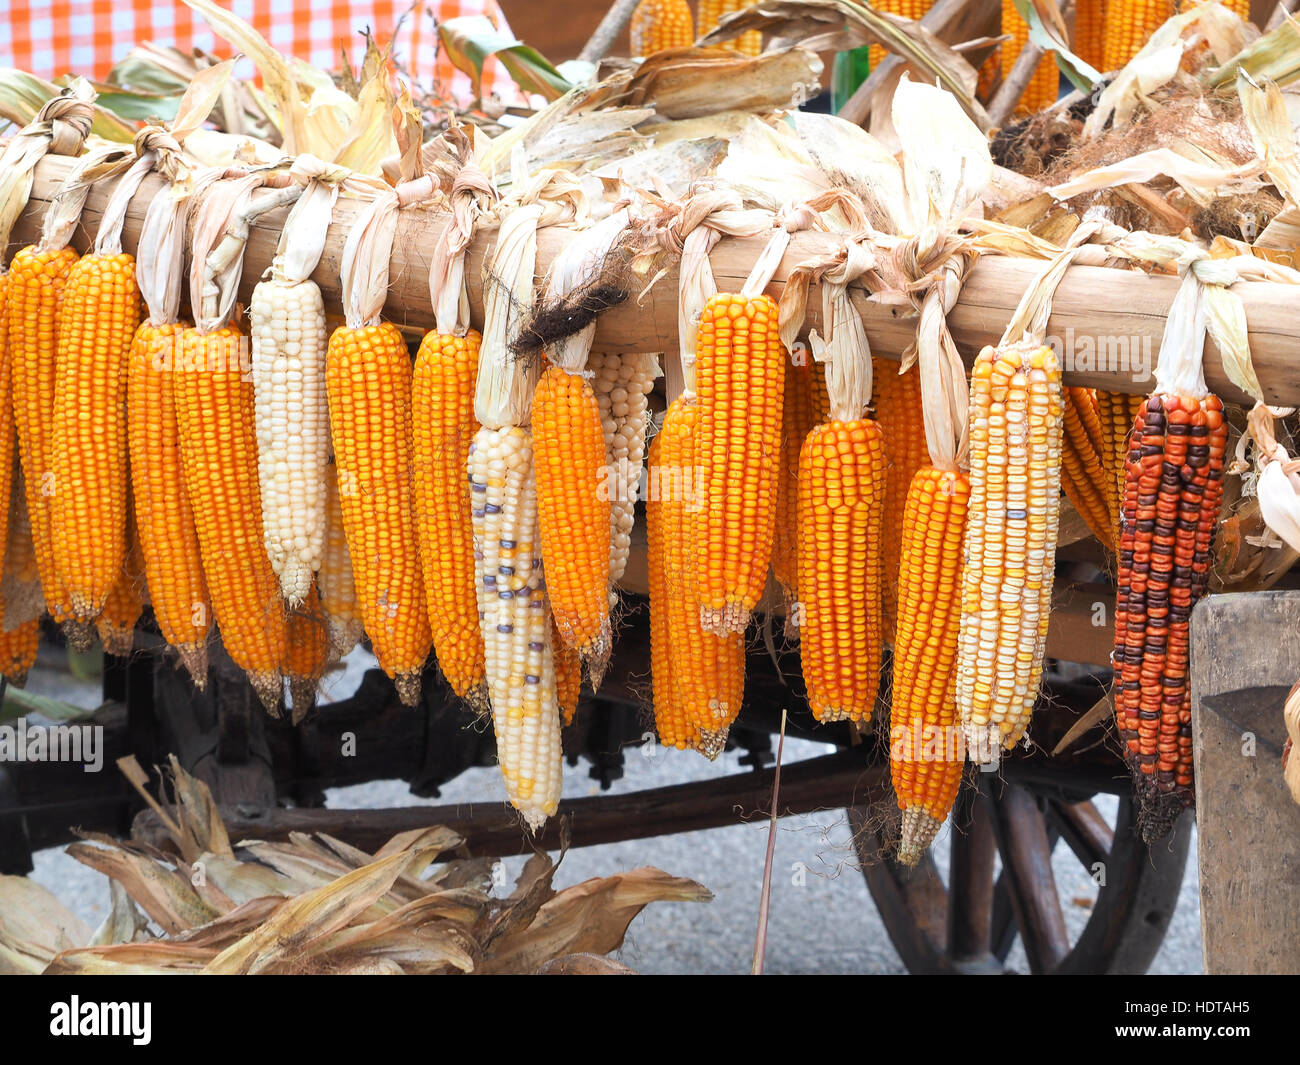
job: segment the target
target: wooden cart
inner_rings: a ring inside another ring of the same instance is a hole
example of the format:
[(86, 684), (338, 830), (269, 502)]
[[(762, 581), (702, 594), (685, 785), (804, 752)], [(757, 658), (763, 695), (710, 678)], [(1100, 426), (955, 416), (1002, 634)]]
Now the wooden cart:
[[(208, 693), (198, 694), (162, 653), (157, 632), (142, 628), (131, 660), (110, 660), (98, 722), (106, 725), (108, 759), (132, 752), (144, 766), (158, 765), (169, 752), (213, 785), (234, 837), (278, 838), (296, 830), (323, 830), (369, 850), (404, 828), (443, 822), (464, 834), (475, 854), (506, 855), (557, 844), (560, 819), (567, 820), (576, 846), (733, 824), (743, 810), (762, 817), (772, 802), (772, 738), (783, 708), (790, 712), (789, 734), (836, 744), (837, 753), (783, 767), (780, 814), (847, 807), (868, 884), (898, 951), (912, 971), (997, 971), (1018, 934), (1033, 972), (1141, 972), (1150, 964), (1168, 926), (1183, 876), (1190, 821), (1184, 817), (1170, 841), (1150, 849), (1138, 842), (1127, 774), (1114, 739), (1097, 742), (1102, 730), (1058, 757), (1048, 754), (1078, 717), (1096, 702), (1108, 680), (1111, 589), (1081, 522), (1062, 528), (1044, 692), (1031, 731), (1036, 746), (1011, 753), (995, 773), (971, 773), (954, 815), (948, 884), (929, 859), (910, 872), (890, 860), (886, 813), (892, 808), (886, 745), (877, 732), (859, 736), (846, 725), (816, 726), (801, 695), (796, 652), (751, 649), (745, 703), (729, 743), (743, 750), (747, 771), (719, 781), (567, 801), (536, 842), (528, 839), (503, 803), (352, 812), (322, 808), (325, 788), (399, 776), (425, 797), (469, 767), (494, 764), (493, 739), (449, 693), (431, 668), (417, 709), (402, 709), (389, 680), (371, 671), (351, 699), (328, 705), (299, 729), (264, 717), (241, 674), (217, 652)], [(68, 840), (68, 826), (136, 834), (161, 844), (158, 827), (119, 778), (49, 765), (38, 772), (0, 769), (0, 866), (21, 872), (33, 850)], [(564, 741), (572, 764), (584, 759), (604, 788), (620, 776), (624, 749), (647, 740), (645, 691), (649, 660), (643, 552), (634, 558), (624, 589), (628, 607), (610, 670), (599, 692), (587, 694)], [(1075, 266), (1058, 289), (1048, 335), (1120, 336), (1156, 351), (1178, 279)], [(1243, 284), (1257, 373), (1271, 402), (1300, 400), (1293, 321), (1294, 292), (1285, 285)], [(991, 257), (977, 264), (949, 321), (966, 358), (995, 340), (1040, 264)], [(426, 279), (429, 255), (443, 219), (412, 211), (398, 223), (388, 316), (415, 334), (432, 323)], [(597, 348), (619, 351), (663, 350), (676, 344), (675, 272), (670, 272), (640, 305), (613, 306), (597, 323)], [(1049, 858), (1063, 845), (1090, 871), (1104, 866), (1105, 880), (1083, 933), (1070, 941)], [(877, 354), (897, 358), (912, 339), (914, 323), (897, 309), (870, 302), (864, 292), (853, 294)], [(742, 282), (763, 241), (732, 239), (719, 243), (712, 266), (722, 289)], [(38, 167), (33, 197), (14, 239), (29, 240), (68, 163), (51, 157)], [(1133, 373), (1067, 364), (1066, 383), (1140, 393), (1151, 384)], [(265, 215), (254, 225), (243, 282), (250, 289), (274, 251), (282, 217)], [(338, 300), (338, 251), (351, 219), (342, 203), (316, 277), (329, 302)], [(827, 247), (824, 234), (796, 234), (771, 289), (778, 294), (792, 266)], [(124, 245), (133, 252), (146, 205), (161, 183), (150, 177), (128, 213)], [(1210, 385), (1230, 400), (1237, 397), (1212, 351), (1206, 363)], [(367, 738), (355, 758), (340, 757), (337, 737), (347, 730)], [(538, 269), (556, 253), (564, 234), (542, 230)], [(91, 190), (82, 233), (96, 225), (107, 193)], [(467, 275), (477, 278), (491, 238), (480, 238), (472, 248)], [(1093, 800), (1103, 794), (1119, 796), (1114, 824), (1103, 818)], [(481, 321), (481, 294), (471, 292), (472, 313)], [(809, 327), (817, 326), (818, 300), (811, 299)]]

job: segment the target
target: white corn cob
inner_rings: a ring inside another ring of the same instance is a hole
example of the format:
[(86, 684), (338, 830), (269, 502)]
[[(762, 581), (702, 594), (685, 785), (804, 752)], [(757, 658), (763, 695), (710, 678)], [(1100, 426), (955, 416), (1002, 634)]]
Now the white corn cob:
[(363, 634), (363, 624), (357, 604), (351, 558), (343, 526), (338, 491), (336, 468), (331, 463), (326, 469), (326, 535), (322, 562), (318, 577), (318, 584), (327, 625), (332, 657), (339, 658), (346, 656), (359, 642)]
[(972, 370), (970, 401), (971, 494), (965, 538), (957, 669), (957, 701), (968, 744), (968, 755), (974, 762), (996, 762), (999, 748), (1015, 746), (1027, 729), (1038, 692), (1050, 612), (1055, 548), (1059, 523), (1062, 401), (1060, 365), (1050, 348), (1022, 343), (982, 350)]
[(292, 608), (301, 604), (309, 592), (315, 572), (321, 568), (326, 536), (326, 467), (329, 455), (325, 365), (327, 345), (326, 322), (320, 289), (312, 280), (293, 283), (273, 278), (261, 282), (254, 288), (250, 311), (258, 461), (265, 546), (283, 595)]
[(587, 368), (597, 400), (604, 434), (608, 463), (606, 486), (611, 494), (611, 516), (610, 581), (613, 586), (623, 578), (629, 558), (637, 489), (642, 475), (648, 419), (647, 397), (652, 388), (657, 371), (656, 355), (650, 354), (611, 354), (593, 353), (588, 356)]
[(531, 433), (527, 428), (510, 427), (478, 430), (468, 459), (477, 579), (476, 585), (485, 650), (485, 664), (500, 766), (505, 779), (508, 799), (534, 831), (556, 812), (561, 792), (561, 730), (551, 632), (551, 622), (541, 559)]

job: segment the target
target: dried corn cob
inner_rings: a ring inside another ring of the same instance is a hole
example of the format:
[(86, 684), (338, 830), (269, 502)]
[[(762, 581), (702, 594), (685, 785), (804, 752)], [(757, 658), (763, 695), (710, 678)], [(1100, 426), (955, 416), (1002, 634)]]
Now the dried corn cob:
[[(749, 0), (700, 0), (697, 20), (698, 32), (702, 36), (716, 27), (723, 15), (742, 10), (750, 6)], [(762, 34), (757, 31), (749, 31), (729, 41), (723, 42), (721, 47), (729, 48), (750, 56), (758, 56), (762, 49)]]
[(325, 378), (327, 340), (324, 306), (319, 288), (312, 280), (290, 282), (277, 269), (254, 289), (250, 309), (253, 390), (255, 401), (258, 465), (265, 548), (287, 604), (292, 608), (304, 601), (322, 561), (326, 531), (326, 470), (329, 454), (329, 430)]
[[(12, 364), (8, 346), (6, 293), (8, 288), (9, 276), (0, 265), (0, 506), (5, 514), (9, 513), (13, 488), (16, 436), (12, 390)], [(0, 543), (0, 572), (4, 569), (4, 546)]]
[(597, 400), (591, 386), (582, 376), (549, 366), (536, 386), (533, 402), (532, 425), (542, 555), (547, 561), (548, 596), (562, 641), (579, 651), (597, 687), (610, 653), (609, 574), (611, 507), (607, 483), (604, 437)]
[(206, 685), (207, 649), (211, 612), (194, 516), (185, 485), (173, 379), (181, 364), (177, 350), (184, 326), (143, 323), (137, 331), (129, 358), (127, 423), (133, 480), (134, 516), (155, 615), (162, 637), (176, 650), (184, 666), (200, 690)]
[[(1020, 99), (1017, 110), (1022, 113), (1036, 113), (1056, 102), (1059, 94), (1059, 71), (1053, 55), (1047, 54), (1041, 58)], [(1006, 79), (1020, 54), (1029, 41), (1029, 26), (1016, 9), (1013, 0), (1002, 0), (1002, 32), (1012, 38), (1000, 45), (1002, 76)]]
[[(799, 460), (804, 441), (811, 430), (827, 418), (829, 403), (824, 375), (805, 358), (787, 367), (784, 382), (781, 446), (772, 560), (773, 574), (782, 586), (790, 603), (797, 600), (797, 576), (798, 526), (797, 521)], [(797, 631), (796, 614), (788, 612), (789, 630)]]
[(475, 551), (479, 575), (477, 589), (485, 651), (486, 673), (500, 763), (510, 801), (534, 831), (557, 810), (561, 788), (560, 724), (551, 631), (539, 538), (531, 433), (525, 428), (509, 426), (498, 429), (483, 428), (477, 433), (468, 458)]
[(469, 490), (466, 469), (470, 445), (478, 428), (473, 406), (481, 337), (472, 330), (462, 337), (427, 332), (417, 355), (412, 386), (414, 438), (414, 483), (420, 550), (429, 618), (438, 662), (452, 689), (478, 712), (487, 711), (483, 644), (475, 609), (475, 578)]
[(1118, 559), (1114, 665), (1116, 672), (1114, 694), (1116, 718), (1141, 801), (1140, 829), (1149, 844), (1166, 835), (1178, 813), (1192, 801), (1193, 771), (1189, 671), (1189, 630), (1192, 607), (1206, 593), (1212, 559), (1211, 549), (1223, 493), (1223, 475), (1228, 429), (1221, 401), (1206, 389), (1201, 364), (1202, 339), (1186, 337), (1188, 322), (1199, 318), (1197, 281), (1189, 274), (1170, 314), (1156, 372), (1157, 389), (1141, 406), (1130, 438)]
[(291, 721), (295, 724), (301, 723), (315, 705), (317, 690), (330, 656), (329, 632), (322, 609), (319, 590), (313, 582), (303, 603), (291, 612), (287, 621), (286, 654), (282, 671), (288, 680), (292, 711)]
[[(661, 500), (658, 493), (650, 493), (646, 500), (648, 596), (651, 650), (652, 708), (659, 740), (662, 745), (683, 749), (693, 746), (698, 737), (698, 730), (692, 728), (684, 710), (677, 701), (669, 642), (667, 583), (665, 568), (665, 549)], [(662, 467), (662, 433), (657, 433), (650, 445), (649, 464), (652, 472)]]
[(947, 747), (955, 738), (958, 723), (954, 682), (960, 613), (962, 542), (970, 493), (970, 479), (964, 472), (925, 466), (914, 475), (906, 501), (899, 597), (899, 626), (894, 648), (891, 719), (891, 778), (904, 821), (898, 859), (905, 865), (915, 864), (937, 833), (953, 805), (960, 783), (964, 760)]
[(801, 611), (801, 660), (810, 708), (819, 721), (869, 721), (874, 708), (883, 646), (881, 529), (884, 511), (887, 473), (882, 430), (876, 422), (865, 418), (846, 421), (835, 417), (833, 396), (831, 420), (814, 428), (807, 436), (800, 460), (798, 525), (799, 533), (798, 569)]
[(1175, 13), (1174, 0), (1107, 0), (1106, 5), (1101, 69), (1106, 72), (1116, 71), (1127, 64), (1147, 42), (1155, 31)]
[(661, 686), (661, 674), (654, 676), (656, 721), (662, 744), (680, 747), (690, 746), (711, 759), (723, 750), (728, 732), (741, 707), (744, 683), (744, 638), (738, 631), (719, 634), (703, 627), (697, 563), (700, 545), (701, 468), (698, 455), (701, 412), (694, 396), (686, 392), (671, 404), (652, 448), (648, 507), (655, 507), (656, 554), (660, 555), (663, 596), (659, 605), (652, 601), (651, 610), (660, 609), (668, 651), (663, 663), (670, 686)]
[[(879, 12), (897, 15), (918, 21), (927, 13), (933, 4), (933, 0), (881, 0), (875, 7)], [(881, 45), (872, 43), (869, 47), (869, 68), (874, 71), (889, 53)]]
[(318, 575), (318, 585), (333, 658), (342, 658), (351, 652), (361, 640), (364, 630), (357, 603), (352, 563), (343, 526), (336, 469), (332, 464), (327, 470), (327, 533), (322, 565)]
[(1108, 22), (1109, 0), (1077, 0), (1075, 12), (1075, 28), (1072, 51), (1087, 63), (1102, 72), (1107, 72), (1104, 63), (1104, 48)]
[(633, 13), (630, 25), (631, 55), (638, 57), (645, 57), (664, 49), (689, 47), (694, 42), (694, 26), (690, 8), (686, 0), (641, 0)]
[(107, 596), (104, 607), (95, 624), (105, 653), (122, 657), (130, 654), (134, 643), (134, 631), (145, 605), (145, 565), (134, 520), (128, 506), (127, 531), (128, 551), (122, 567)]
[(8, 348), (11, 363), (14, 413), (33, 535), (44, 597), (52, 618), (61, 624), (70, 613), (64, 588), (55, 566), (51, 511), (55, 489), (53, 439), (56, 348), (56, 327), (61, 299), (70, 270), (79, 257), (67, 247), (45, 252), (33, 246), (20, 250), (11, 262), (6, 296)]
[(770, 297), (719, 294), (709, 298), (699, 322), (697, 356), (699, 421), (698, 455), (704, 478), (702, 508), (697, 519), (697, 567), (703, 627), (720, 635), (743, 632), (763, 592), (772, 551), (782, 428), (783, 378), (787, 361), (777, 330), (777, 309)]
[(279, 670), (285, 651), (285, 619), (278, 583), (264, 549), (260, 496), (258, 488), (254, 405), (251, 383), (245, 379), (244, 338), (235, 326), (229, 324), (206, 334), (189, 327), (181, 332), (182, 363), (172, 375), (176, 414), (186, 494), (192, 505), (206, 583), (223, 642), (233, 661), (247, 673), (264, 706), (273, 713), (280, 707), (282, 683)]
[(922, 405), (919, 368), (913, 367), (899, 375), (897, 365), (888, 359), (873, 358), (873, 394), (877, 421), (882, 431), (888, 472), (885, 488), (882, 529), (883, 567), (882, 599), (885, 638), (892, 643), (897, 625), (899, 577), (903, 538), (905, 508), (913, 477), (928, 460)]
[(382, 669), (395, 681), (402, 703), (413, 706), (419, 699), (422, 670), (432, 644), (419, 562), (412, 474), (411, 361), (401, 333), (390, 322), (356, 328), (339, 327), (330, 338), (327, 362), (329, 410), (338, 475), (341, 512), (353, 563), (354, 577), (365, 627)]
[(1120, 522), (1123, 505), (1129, 437), (1138, 412), (1145, 400), (1144, 396), (1098, 390), (1097, 395), (1099, 421), (1102, 437), (1101, 459), (1106, 479), (1106, 502), (1111, 521), (1112, 541), (1117, 551), (1120, 535)]
[(972, 370), (970, 400), (971, 493), (965, 543), (957, 685), (958, 704), (972, 761), (996, 761), (999, 747), (1014, 747), (1026, 730), (1037, 695), (1050, 608), (1060, 491), (1062, 397), (1060, 364), (1051, 349), (1027, 340), (983, 349)]
[[(646, 434), (649, 422), (647, 397), (652, 389), (657, 370), (656, 356), (652, 354), (610, 354), (590, 353), (587, 365), (598, 404), (606, 449), (607, 471), (605, 483), (611, 506), (611, 532), (609, 578), (612, 587), (622, 580), (629, 560), (637, 494), (644, 467)], [(611, 590), (611, 606), (616, 593)]]
[(76, 627), (88, 631), (123, 569), (127, 547), (126, 522), (128, 507), (126, 400), (129, 352), (141, 316), (133, 256), (122, 253), (84, 255), (69, 271), (60, 305), (52, 433), (54, 488), (50, 518), (55, 569), (64, 583)]
[(1096, 400), (1088, 388), (1065, 388), (1063, 392), (1063, 426), (1061, 484), (1065, 494), (1103, 546), (1110, 550), (1114, 548), (1110, 515), (1106, 500), (1108, 484), (1102, 464), (1102, 435)]
[(575, 717), (581, 691), (582, 680), (581, 661), (578, 653), (564, 644), (552, 619), (551, 637), (556, 676), (556, 691), (562, 726), (569, 726)]
[(25, 622), (8, 631), (0, 630), (0, 676), (9, 684), (20, 689), (25, 686), (28, 673), (35, 663), (39, 647), (40, 626), (38, 620), (33, 619)]

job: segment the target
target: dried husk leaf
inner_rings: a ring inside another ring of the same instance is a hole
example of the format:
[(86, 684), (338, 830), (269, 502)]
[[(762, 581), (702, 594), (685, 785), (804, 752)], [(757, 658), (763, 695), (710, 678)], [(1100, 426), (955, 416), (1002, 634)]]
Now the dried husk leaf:
[(470, 309), (465, 277), (465, 258), (477, 226), (494, 206), (498, 198), (495, 188), (475, 162), (472, 148), (463, 130), (454, 123), (444, 136), (460, 157), (449, 191), (451, 217), (435, 245), (430, 270), (430, 295), (435, 314), (435, 327), (440, 334), (464, 336), (470, 326)]
[(110, 912), (85, 945), (92, 946), (104, 946), (148, 940), (148, 920), (140, 912), (120, 881), (109, 880)]
[(72, 844), (66, 851), (73, 858), (111, 878), (118, 880), (149, 917), (169, 934), (174, 935), (217, 918), (221, 914), (201, 899), (189, 883), (174, 871), (165, 868), (145, 855), (128, 849), (104, 837), (95, 837), (100, 846), (83, 843)]
[(197, 329), (205, 334), (220, 328), (233, 309), (242, 267), (244, 242), (236, 234), (229, 231), (239, 212), (249, 204), (252, 194), (263, 182), (259, 175), (243, 175), (214, 181), (204, 192), (199, 201), (191, 239), (190, 302)]
[(155, 941), (67, 950), (58, 955), (44, 971), (46, 975), (175, 975), (200, 973), (215, 953), (214, 949), (169, 941)]
[[(598, 279), (609, 253), (631, 223), (630, 210), (623, 208), (591, 226), (576, 233), (554, 259), (545, 282), (545, 294), (548, 302), (560, 303)], [(592, 321), (581, 330), (555, 343), (547, 352), (550, 362), (567, 373), (583, 373), (595, 334), (596, 322)]]
[(1063, 201), (1082, 194), (1132, 183), (1141, 184), (1158, 177), (1170, 177), (1200, 206), (1207, 207), (1218, 197), (1252, 191), (1260, 186), (1257, 177), (1263, 168), (1260, 160), (1254, 160), (1235, 167), (1213, 165), (1188, 158), (1171, 148), (1158, 148), (1143, 152), (1117, 163), (1095, 168), (1047, 190), (1058, 200)]
[(1288, 736), (1283, 755), (1284, 778), (1293, 800), (1300, 805), (1300, 757), (1295, 756), (1295, 747), (1300, 744), (1300, 683), (1297, 683), (1288, 695), (1282, 712)]
[(714, 896), (700, 884), (650, 868), (640, 868), (611, 878), (589, 880), (564, 890), (544, 904), (528, 928), (500, 939), (478, 970), (484, 973), (533, 971), (554, 956), (576, 953), (606, 954), (621, 947), (628, 925), (646, 905), (653, 901), (708, 902)]
[(60, 951), (82, 946), (91, 941), (92, 931), (47, 889), (35, 881), (20, 876), (0, 875), (0, 975), (40, 973)]
[(1188, 270), (1169, 309), (1155, 368), (1155, 391), (1163, 394), (1187, 396), (1196, 399), (1209, 395), (1203, 372), (1203, 359), (1206, 323), (1203, 301), (1203, 289), (1194, 272)]
[(91, 187), (94, 182), (110, 177), (129, 164), (132, 157), (129, 150), (119, 145), (104, 144), (95, 146), (77, 161), (69, 171), (47, 208), (44, 217), (38, 247), (43, 251), (65, 249), (77, 227)]

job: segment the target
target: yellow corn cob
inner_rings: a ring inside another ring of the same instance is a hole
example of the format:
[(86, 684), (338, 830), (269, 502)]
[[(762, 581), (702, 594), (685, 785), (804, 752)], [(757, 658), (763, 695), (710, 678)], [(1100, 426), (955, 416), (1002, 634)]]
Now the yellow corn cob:
[[(750, 6), (749, 0), (700, 0), (697, 21), (698, 31), (701, 36), (709, 32), (718, 25), (722, 15), (742, 10)], [(758, 56), (762, 49), (762, 34), (757, 31), (749, 31), (738, 37), (723, 43), (722, 47), (730, 48), (750, 56)]]
[(222, 641), (232, 660), (247, 673), (267, 711), (278, 712), (282, 693), (280, 666), (285, 652), (285, 618), (277, 580), (265, 552), (257, 469), (254, 405), (251, 383), (245, 379), (244, 339), (235, 325), (228, 325), (205, 335), (190, 327), (182, 331), (181, 363), (172, 374), (186, 494), (192, 505), (205, 578)]
[(903, 375), (898, 374), (898, 365), (889, 360), (873, 358), (873, 395), (877, 420), (883, 435), (887, 471), (882, 529), (883, 561), (882, 605), (885, 638), (892, 643), (896, 631), (899, 576), (906, 502), (914, 474), (929, 461), (921, 398), (919, 367), (913, 366)]
[(478, 430), (468, 461), (477, 573), (477, 591), (485, 649), (486, 672), (499, 760), (510, 802), (534, 831), (557, 809), (561, 791), (561, 740), (556, 675), (539, 535), (531, 433), (525, 428), (511, 427)]
[(899, 625), (894, 648), (890, 729), (891, 777), (903, 818), (898, 860), (913, 866), (931, 843), (948, 814), (960, 785), (964, 761), (964, 745), (958, 745), (954, 682), (961, 597), (960, 581), (963, 537), (970, 491), (969, 478), (964, 472), (939, 470), (927, 464), (914, 475), (906, 501), (899, 594)]
[(673, 688), (662, 719), (656, 706), (661, 742), (668, 746), (691, 746), (712, 760), (724, 749), (728, 731), (741, 707), (744, 683), (744, 637), (740, 631), (718, 634), (703, 627), (697, 568), (700, 545), (701, 468), (698, 457), (699, 430), (702, 413), (695, 398), (685, 394), (672, 402), (655, 442), (657, 454), (651, 456), (650, 499), (655, 500), (662, 543), (663, 594), (668, 652), (666, 667)]
[(389, 322), (357, 329), (337, 328), (330, 339), (327, 362), (328, 399), (343, 521), (353, 562), (354, 578), (365, 626), (381, 668), (394, 679), (403, 704), (414, 705), (419, 699), (422, 670), (432, 645), (418, 554), (414, 494), (412, 485), (411, 360), (399, 330)]
[[(9, 280), (9, 274), (0, 265), (0, 506), (5, 514), (9, 513), (13, 483), (16, 437), (15, 432), (12, 387), (12, 366), (7, 337), (7, 314), (6, 296)], [(0, 542), (0, 572), (3, 571), (5, 545)]]
[(1108, 484), (1101, 460), (1102, 440), (1096, 399), (1088, 388), (1065, 388), (1063, 392), (1063, 424), (1061, 485), (1067, 497), (1101, 543), (1109, 550), (1114, 550), (1111, 516), (1107, 501)]
[(999, 746), (1009, 748), (1017, 744), (1028, 726), (1039, 684), (1050, 607), (1060, 494), (1062, 398), (1060, 363), (1050, 348), (1023, 342), (997, 348), (985, 347), (972, 368), (970, 400), (970, 506), (965, 543), (957, 683), (958, 705), (971, 759), (980, 763), (997, 760)]
[(582, 683), (581, 660), (577, 652), (564, 645), (552, 620), (551, 636), (556, 676), (557, 700), (560, 712), (562, 727), (571, 724), (575, 716), (580, 696)]
[[(1017, 111), (1021, 113), (1037, 113), (1055, 102), (1059, 94), (1059, 70), (1053, 55), (1044, 55), (1040, 60), (1018, 103)], [(1012, 38), (1000, 45), (1002, 75), (1005, 80), (1029, 39), (1029, 27), (1016, 9), (1012, 0), (1002, 0), (1002, 32)]]
[(317, 689), (329, 660), (330, 644), (326, 622), (322, 611), (319, 591), (314, 583), (309, 586), (307, 595), (302, 603), (290, 613), (287, 623), (286, 650), (283, 671), (288, 680), (292, 709), (292, 722), (298, 724), (305, 718), (315, 704)]
[(207, 649), (211, 612), (193, 511), (186, 491), (173, 385), (174, 370), (179, 370), (177, 346), (184, 327), (172, 324), (157, 326), (145, 321), (137, 331), (129, 358), (127, 420), (135, 521), (155, 615), (162, 636), (174, 649), (199, 689), (206, 685)]
[(1075, 17), (1074, 50), (1075, 54), (1102, 73), (1107, 72), (1104, 63), (1104, 45), (1108, 22), (1110, 0), (1076, 0)]
[(532, 428), (542, 554), (547, 566), (547, 590), (558, 631), (566, 644), (578, 650), (593, 676), (597, 688), (610, 652), (609, 573), (611, 506), (607, 487), (606, 454), (598, 404), (591, 385), (580, 375), (549, 366), (535, 388), (532, 412)]
[(470, 496), (466, 471), (470, 445), (479, 426), (474, 416), (474, 397), (481, 337), (475, 331), (459, 337), (431, 332), (425, 335), (415, 362), (412, 390), (414, 438), (414, 485), (421, 560), (434, 647), (440, 668), (454, 691), (477, 711), (487, 711), (483, 641), (476, 614), (473, 534), (470, 517)]
[(40, 626), (38, 620), (34, 619), (25, 622), (8, 631), (0, 630), (0, 676), (9, 684), (17, 688), (24, 688), (28, 672), (35, 663), (39, 647)]
[(327, 471), (327, 535), (322, 564), (317, 581), (326, 623), (332, 657), (337, 659), (346, 656), (356, 647), (363, 635), (363, 626), (357, 603), (352, 563), (343, 526), (336, 468), (331, 464)]
[[(623, 579), (630, 554), (636, 499), (644, 465), (646, 434), (649, 422), (647, 397), (652, 389), (657, 368), (656, 356), (652, 354), (602, 354), (593, 352), (588, 356), (587, 369), (598, 404), (606, 448), (607, 471), (606, 484), (611, 504), (611, 530), (609, 579), (612, 587)], [(611, 589), (611, 606), (615, 594)]]
[[(872, 6), (881, 13), (897, 15), (917, 21), (926, 14), (933, 4), (933, 0), (882, 0)], [(871, 44), (869, 48), (869, 66), (873, 71), (889, 53), (879, 44)]]
[[(665, 563), (666, 551), (662, 499), (659, 493), (651, 491), (646, 498), (648, 593), (650, 619), (652, 706), (659, 741), (662, 745), (682, 749), (695, 746), (699, 735), (676, 696), (675, 678), (669, 645), (669, 609)], [(654, 438), (649, 450), (649, 462), (652, 478), (663, 466), (663, 434), (661, 430)]]
[(829, 421), (810, 431), (801, 454), (799, 482), (799, 552), (798, 559), (802, 669), (811, 710), (819, 721), (869, 721), (877, 695), (883, 642), (881, 533), (887, 472), (882, 431), (875, 421), (863, 419), (851, 422)]
[(128, 511), (126, 397), (130, 347), (140, 320), (140, 298), (136, 287), (134, 258), (124, 254), (83, 256), (68, 272), (59, 313), (52, 442), (54, 481), (51, 517), (55, 569), (64, 583), (76, 627), (89, 642), (89, 629), (123, 570), (126, 552), (126, 520)]
[(318, 286), (310, 280), (292, 283), (272, 277), (260, 282), (254, 290), (250, 308), (252, 371), (256, 418), (260, 496), (263, 516), (265, 548), (287, 604), (293, 608), (305, 600), (322, 560), (326, 530), (326, 470), (329, 454), (329, 429), (325, 382), (326, 326), (323, 302)]
[[(813, 427), (825, 421), (829, 412), (829, 402), (824, 373), (806, 359), (787, 367), (784, 378), (781, 447), (772, 560), (772, 570), (790, 602), (797, 601), (797, 519), (799, 459), (804, 440)], [(789, 629), (798, 631), (791, 612)]]
[(1110, 519), (1113, 545), (1119, 545), (1120, 516), (1122, 511), (1125, 491), (1126, 463), (1130, 435), (1137, 415), (1145, 400), (1145, 396), (1098, 390), (1096, 394), (1099, 422), (1102, 439), (1101, 458), (1106, 480), (1106, 503)]
[(978, 69), (976, 93), (977, 99), (984, 103), (990, 102), (995, 88), (999, 82), (1001, 74), (1000, 61), (1000, 49), (994, 49)]
[(1152, 34), (1174, 14), (1174, 0), (1107, 0), (1102, 53), (1102, 72), (1115, 71), (1127, 64), (1147, 42)]
[(636, 57), (645, 57), (664, 49), (689, 47), (694, 42), (694, 27), (690, 8), (686, 0), (641, 0), (633, 13), (630, 26), (631, 54)]
[(145, 600), (145, 566), (134, 521), (128, 506), (127, 533), (128, 552), (118, 575), (111, 588), (102, 610), (95, 623), (105, 653), (121, 657), (129, 656), (134, 643), (134, 631), (142, 612)]
[(699, 324), (696, 367), (699, 410), (698, 457), (703, 473), (703, 507), (697, 518), (699, 547), (696, 563), (704, 628), (719, 634), (743, 631), (763, 592), (772, 552), (781, 446), (784, 373), (787, 361), (777, 331), (777, 305), (765, 294), (751, 300), (741, 295), (717, 294), (707, 301)]
[(14, 414), (38, 566), (46, 607), (58, 624), (68, 620), (69, 612), (65, 591), (55, 565), (51, 515), (54, 491), (53, 423), (55, 384), (56, 336), (60, 303), (67, 277), (78, 256), (70, 247), (48, 252), (28, 246), (17, 253), (11, 263), (6, 295), (8, 348), (11, 363)]
[(38, 621), (45, 610), (28, 510), (25, 500), (24, 481), (19, 465), (15, 462), (13, 474), (13, 495), (8, 516), (3, 576), (0, 580), (0, 629), (11, 631), (29, 622)]

